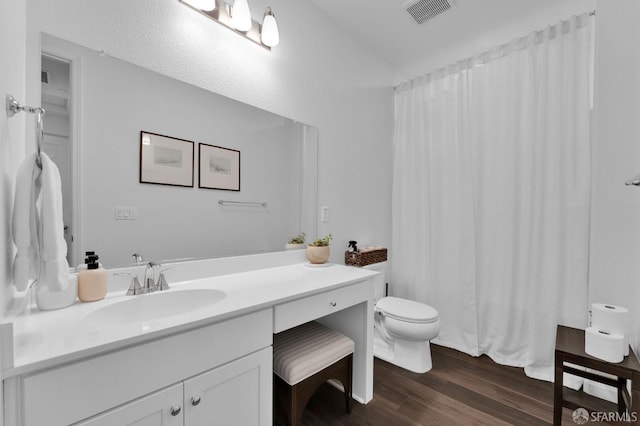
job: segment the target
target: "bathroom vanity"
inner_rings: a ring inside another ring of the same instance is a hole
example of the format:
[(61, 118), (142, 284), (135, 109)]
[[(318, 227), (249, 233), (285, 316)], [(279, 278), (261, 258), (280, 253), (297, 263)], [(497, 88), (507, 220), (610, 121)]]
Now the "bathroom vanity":
[[(379, 273), (340, 265), (306, 267), (298, 252), (270, 254), (178, 264), (169, 280), (172, 288), (166, 292), (124, 297), (124, 289), (113, 292), (103, 301), (72, 306), (59, 311), (34, 313), (17, 317), (2, 325), (4, 364), (5, 425), (109, 425), (120, 424), (205, 425), (215, 419), (218, 424), (269, 425), (272, 421), (272, 343), (274, 334), (314, 319), (350, 337), (355, 343), (353, 397), (364, 404), (372, 399), (373, 384), (373, 284)], [(189, 279), (177, 283), (180, 275)]]

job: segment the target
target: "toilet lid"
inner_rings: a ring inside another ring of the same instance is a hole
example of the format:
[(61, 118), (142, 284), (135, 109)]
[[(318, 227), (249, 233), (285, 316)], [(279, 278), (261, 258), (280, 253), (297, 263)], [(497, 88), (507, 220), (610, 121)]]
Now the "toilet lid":
[(430, 323), (435, 322), (438, 318), (438, 312), (432, 307), (422, 303), (405, 299), (394, 297), (384, 297), (377, 302), (376, 306), (378, 310), (383, 312), (387, 316), (404, 321), (418, 323)]

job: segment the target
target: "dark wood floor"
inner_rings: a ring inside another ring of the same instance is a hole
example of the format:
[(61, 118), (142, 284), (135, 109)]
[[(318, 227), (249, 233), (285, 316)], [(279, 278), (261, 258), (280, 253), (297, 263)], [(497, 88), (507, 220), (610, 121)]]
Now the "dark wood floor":
[[(340, 392), (329, 385), (323, 385), (309, 402), (303, 417), (303, 425), (378, 425), (382, 426), (421, 425), (544, 425), (552, 424), (553, 404), (553, 384), (525, 377), (522, 369), (497, 365), (487, 356), (475, 358), (454, 350), (432, 345), (433, 369), (426, 374), (415, 374), (380, 360), (376, 359), (374, 366), (374, 398), (368, 405), (362, 405), (354, 401), (352, 414), (346, 414)], [(589, 401), (593, 406), (594, 398), (582, 393), (565, 389), (575, 401)], [(615, 410), (614, 404), (596, 401), (598, 410), (607, 411)], [(574, 425), (570, 409), (564, 409), (563, 425)]]

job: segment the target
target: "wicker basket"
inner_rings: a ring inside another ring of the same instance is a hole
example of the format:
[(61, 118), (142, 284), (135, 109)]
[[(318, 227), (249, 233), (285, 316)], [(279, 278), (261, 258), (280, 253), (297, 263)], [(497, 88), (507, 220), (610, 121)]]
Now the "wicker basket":
[(356, 266), (361, 267), (367, 265), (387, 261), (387, 250), (388, 249), (384, 248), (377, 249), (363, 252), (353, 252), (345, 251), (345, 265)]

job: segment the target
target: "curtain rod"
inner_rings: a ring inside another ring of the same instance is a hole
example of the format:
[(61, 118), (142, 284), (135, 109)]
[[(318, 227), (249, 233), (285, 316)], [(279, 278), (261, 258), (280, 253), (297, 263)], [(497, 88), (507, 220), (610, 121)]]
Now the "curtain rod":
[[(518, 40), (522, 40), (529, 36), (515, 37), (511, 42), (501, 44), (485, 51), (436, 69), (420, 76), (412, 78), (395, 86), (394, 89), (395, 92), (407, 90), (406, 89), (407, 84), (412, 86), (419, 80), (425, 79), (429, 81), (440, 73), (445, 71), (451, 67), (459, 66), (462, 63), (468, 63), (477, 57), (491, 55), (494, 50), (502, 48)], [(574, 15), (578, 17), (596, 16), (596, 11), (595, 9), (589, 12), (584, 12), (579, 15)], [(561, 21), (563, 25), (569, 22), (570, 18)], [(542, 29), (537, 31), (532, 31), (537, 35), (542, 33)], [(476, 65), (467, 64), (465, 68), (471, 68)]]

